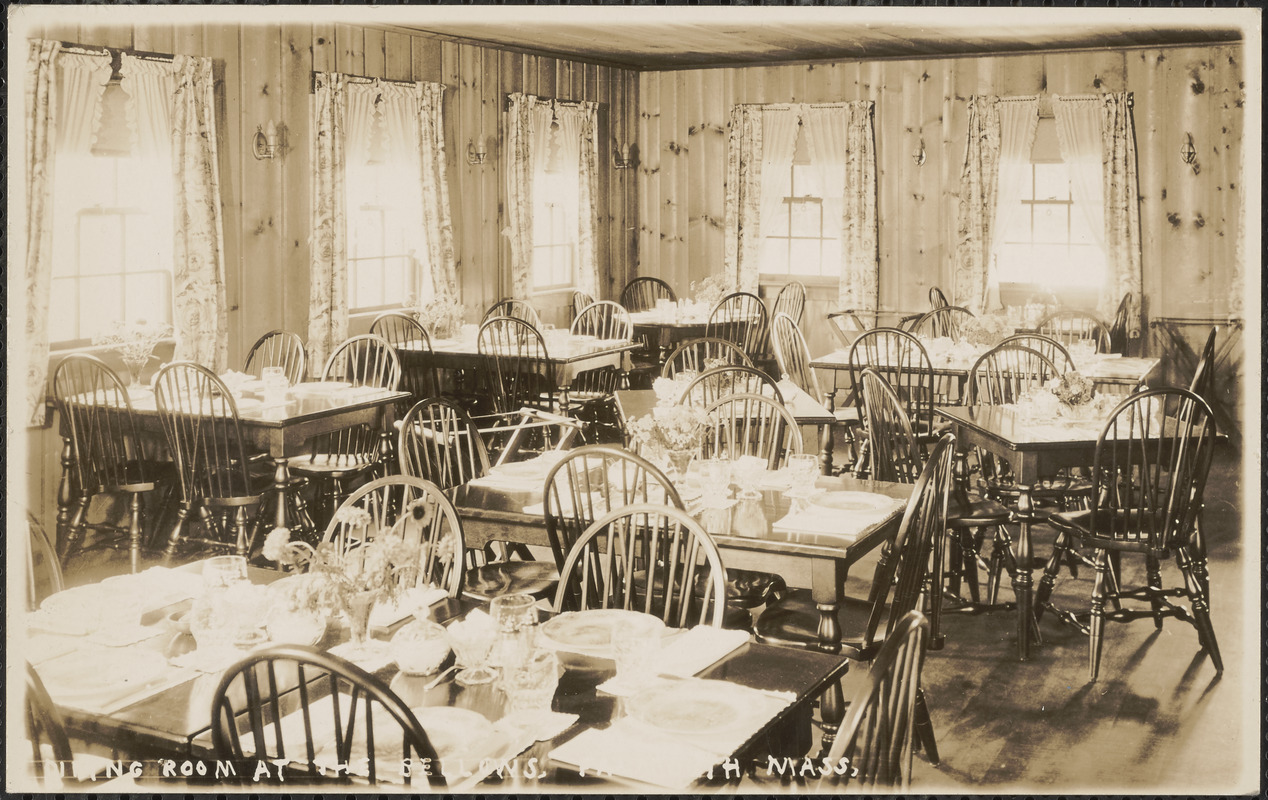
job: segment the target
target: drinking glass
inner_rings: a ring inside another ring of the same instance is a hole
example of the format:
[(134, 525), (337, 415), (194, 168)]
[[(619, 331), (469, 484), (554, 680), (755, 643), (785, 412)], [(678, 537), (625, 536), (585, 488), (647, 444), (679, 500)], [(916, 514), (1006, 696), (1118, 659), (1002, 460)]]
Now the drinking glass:
[(814, 490), (819, 471), (818, 457), (812, 454), (793, 454), (788, 457), (787, 467), (792, 478), (790, 489), (801, 494), (807, 494)]
[(520, 663), (503, 671), (502, 687), (507, 694), (510, 713), (541, 711), (549, 711), (558, 684), (560, 668), (556, 654), (550, 650), (531, 650)]
[(244, 556), (230, 555), (211, 557), (204, 564), (202, 571), (204, 590), (226, 588), (236, 583), (247, 581), (247, 561)]
[(637, 682), (648, 678), (661, 644), (661, 630), (660, 626), (632, 624), (613, 631), (613, 653), (618, 677)]
[(523, 661), (532, 650), (535, 643), (535, 633), (538, 617), (534, 599), (528, 594), (509, 594), (493, 598), (490, 604), (490, 611), (497, 637), (495, 649), (494, 665), (506, 668)]
[(707, 500), (711, 499), (716, 500), (726, 499), (729, 494), (731, 463), (724, 459), (712, 458), (710, 459), (700, 459), (695, 462), (695, 470), (697, 474), (701, 489)]
[(457, 683), (465, 686), (491, 683), (497, 676), (497, 672), (490, 667), (488, 663), (497, 635), (496, 629), (489, 623), (479, 624), (473, 619), (458, 620), (447, 628), (447, 635), (455, 653), (457, 663), (464, 668), (454, 677)]

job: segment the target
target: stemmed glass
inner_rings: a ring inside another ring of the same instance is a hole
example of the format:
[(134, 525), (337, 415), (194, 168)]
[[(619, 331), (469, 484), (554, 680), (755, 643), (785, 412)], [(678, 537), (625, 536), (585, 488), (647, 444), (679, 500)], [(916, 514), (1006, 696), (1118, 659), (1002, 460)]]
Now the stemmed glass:
[(528, 594), (509, 594), (493, 598), (490, 604), (490, 610), (497, 636), (496, 650), (494, 664), (505, 669), (522, 663), (534, 649), (538, 617), (534, 599)]
[(464, 668), (454, 677), (457, 683), (465, 686), (491, 683), (497, 676), (497, 672), (489, 666), (489, 660), (497, 635), (496, 627), (490, 623), (486, 615), (481, 614), (483, 620), (470, 615), (465, 619), (456, 621), (448, 627), (447, 632), (449, 640), (455, 652), (456, 660)]
[(790, 490), (785, 494), (790, 497), (805, 498), (813, 494), (816, 490), (815, 484), (819, 473), (819, 465), (818, 458), (812, 454), (793, 454), (788, 457), (787, 468), (791, 478)]

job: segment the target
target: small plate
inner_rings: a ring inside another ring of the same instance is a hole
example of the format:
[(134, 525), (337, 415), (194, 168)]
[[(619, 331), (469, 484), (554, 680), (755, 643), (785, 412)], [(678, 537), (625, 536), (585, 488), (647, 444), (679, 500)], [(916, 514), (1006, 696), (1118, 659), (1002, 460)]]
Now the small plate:
[(884, 510), (894, 506), (895, 500), (887, 496), (873, 493), (849, 491), (832, 491), (808, 499), (810, 504), (818, 507), (835, 511), (858, 512), (871, 512)]
[(744, 718), (747, 703), (752, 701), (732, 685), (722, 681), (692, 679), (655, 685), (636, 694), (629, 701), (630, 715), (645, 725), (673, 734), (705, 734), (720, 731), (732, 726)]
[(577, 612), (566, 612), (552, 618), (541, 626), (539, 634), (543, 644), (554, 649), (593, 655), (606, 656), (611, 653), (613, 633), (618, 629), (634, 626), (645, 626), (663, 629), (664, 622), (655, 616), (635, 611), (616, 609), (599, 609)]
[(470, 709), (447, 706), (427, 706), (412, 709), (437, 754), (442, 760), (448, 757), (455, 757), (467, 750), (471, 743), (494, 733), (494, 725), (483, 715)]

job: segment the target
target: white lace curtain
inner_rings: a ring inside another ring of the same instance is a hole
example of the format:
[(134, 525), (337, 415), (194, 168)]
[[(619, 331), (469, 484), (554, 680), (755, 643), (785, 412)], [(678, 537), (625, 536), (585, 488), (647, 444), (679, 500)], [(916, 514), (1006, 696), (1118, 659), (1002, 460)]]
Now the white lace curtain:
[(1142, 286), (1138, 194), (1134, 134), (1129, 97), (1123, 93), (1108, 93), (1096, 96), (1068, 97), (1053, 96), (1053, 107), (1062, 157), (1070, 169), (1072, 194), (1077, 205), (1082, 209), (1093, 236), (1106, 255), (1107, 277), (1098, 301), (1098, 314), (1112, 321), (1123, 296), (1130, 292), (1133, 298), (1128, 310), (1127, 330), (1129, 338), (1139, 338), (1141, 329), (1140, 299)]
[(739, 105), (732, 107), (727, 162), (724, 268), (735, 277), (740, 290), (756, 291), (761, 270), (762, 219), (773, 219), (788, 192), (799, 130), (804, 130), (813, 168), (817, 169), (825, 198), (825, 234), (837, 235), (842, 245), (838, 296), (843, 307), (872, 310), (876, 308), (879, 266), (876, 207), (876, 168), (871, 101), (826, 105)]
[(313, 177), (308, 348), (314, 374), (321, 370), (330, 351), (348, 336), (347, 207), (349, 164), (364, 164), (379, 154), (400, 174), (417, 176), (417, 181), (401, 181), (393, 198), (394, 205), (418, 220), (410, 247), (424, 256), (416, 261), (425, 272), (417, 276), (419, 299), (442, 298), (457, 302), (458, 295), (443, 141), (443, 85), (423, 81), (408, 85), (376, 80), (351, 81), (341, 73), (314, 73)]
[(521, 93), (508, 95), (508, 108), (504, 117), (507, 156), (506, 175), (508, 225), (504, 233), (509, 239), (511, 258), (511, 297), (528, 298), (533, 292), (533, 222), (537, 175), (551, 159), (557, 159), (566, 175), (576, 170), (578, 187), (560, 198), (565, 203), (567, 217), (577, 219), (576, 289), (595, 297), (599, 285), (595, 233), (595, 200), (598, 174), (597, 125), (597, 104), (592, 102), (565, 103)]

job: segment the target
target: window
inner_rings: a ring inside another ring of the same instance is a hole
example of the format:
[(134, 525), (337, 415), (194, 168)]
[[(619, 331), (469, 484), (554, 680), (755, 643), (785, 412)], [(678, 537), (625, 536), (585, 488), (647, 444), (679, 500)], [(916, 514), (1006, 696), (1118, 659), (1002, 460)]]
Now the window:
[(578, 206), (579, 177), (576, 171), (558, 168), (550, 172), (541, 169), (535, 177), (533, 227), (533, 272), (534, 290), (541, 291), (567, 289), (575, 284), (575, 266), (578, 235)]
[(1062, 161), (1056, 139), (1055, 120), (1043, 117), (1040, 121), (1032, 154), (1032, 165), (1024, 178), (1018, 205), (1006, 219), (996, 254), (995, 267), (1003, 298), (1017, 290), (1027, 295), (1036, 290), (1063, 294), (1096, 292), (1102, 284), (1106, 271), (1105, 257), (1072, 193), (1069, 169)]
[(172, 206), (170, 194), (171, 170), (157, 158), (101, 151), (97, 154), (59, 154), (53, 190), (53, 241), (49, 317), (50, 344), (57, 349), (84, 346), (118, 320), (172, 323)]
[[(365, 163), (358, 166), (349, 164), (347, 185), (348, 243), (348, 307), (351, 312), (364, 312), (399, 307), (405, 298), (415, 296), (418, 291), (416, 252), (412, 244), (411, 227), (420, 225), (421, 215), (412, 213), (417, 207), (406, 176), (408, 172), (382, 161)], [(429, 302), (432, 289), (430, 282), (423, 281), (424, 296), (417, 298), (420, 303)]]
[(806, 133), (800, 129), (789, 177), (787, 193), (771, 212), (769, 207), (764, 201), (761, 228), (763, 233), (762, 274), (782, 278), (789, 276), (812, 277), (839, 275), (840, 271), (841, 251), (838, 237), (839, 223), (834, 224), (834, 218), (839, 219), (842, 207), (844, 186), (825, 185), (824, 177), (827, 170), (812, 165), (806, 150)]

